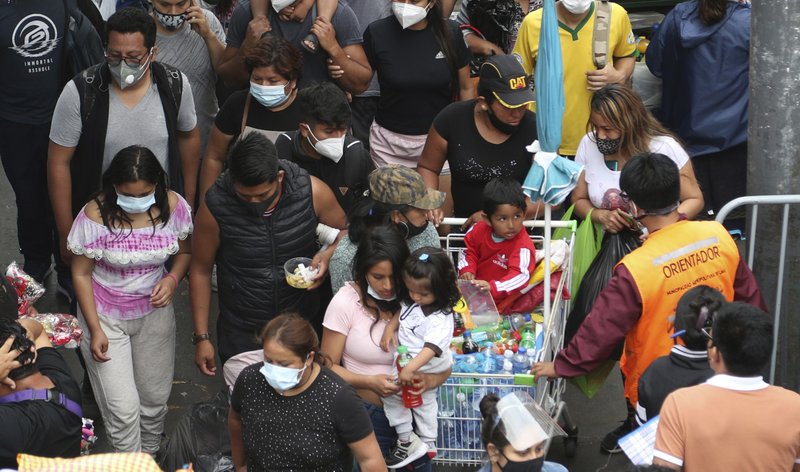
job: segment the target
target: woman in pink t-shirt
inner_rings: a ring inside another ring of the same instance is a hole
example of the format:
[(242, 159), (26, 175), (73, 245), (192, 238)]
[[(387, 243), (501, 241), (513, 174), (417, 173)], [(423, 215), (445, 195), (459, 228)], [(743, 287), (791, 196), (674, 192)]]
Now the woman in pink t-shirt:
[[(332, 358), (333, 364), (332, 370), (356, 389), (370, 415), (377, 438), (384, 455), (388, 455), (389, 451), (396, 441), (395, 431), (389, 425), (384, 413), (381, 398), (394, 394), (400, 389), (392, 375), (393, 352), (384, 352), (379, 345), (386, 325), (399, 310), (403, 291), (402, 270), (403, 264), (409, 253), (405, 240), (394, 228), (383, 226), (374, 229), (360, 241), (353, 263), (354, 282), (346, 283), (334, 296), (324, 316), (321, 351)], [(449, 370), (441, 374), (419, 374), (415, 382), (422, 391), (435, 388), (442, 384), (450, 374)], [(430, 470), (430, 457), (424, 456), (415, 462), (414, 470)], [(426, 464), (424, 469), (415, 467)]]
[[(130, 146), (118, 152), (103, 175), (101, 189), (76, 217), (67, 240), (67, 247), (74, 255), (71, 270), (79, 306), (78, 317), (84, 333), (81, 348), (93, 390), (114, 452), (158, 452), (173, 378), (175, 343), (175, 316), (172, 299), (179, 282), (186, 274), (190, 260), (191, 209), (182, 197), (168, 189), (165, 173), (154, 154), (142, 146)], [(167, 271), (164, 264), (172, 256), (171, 270)]]

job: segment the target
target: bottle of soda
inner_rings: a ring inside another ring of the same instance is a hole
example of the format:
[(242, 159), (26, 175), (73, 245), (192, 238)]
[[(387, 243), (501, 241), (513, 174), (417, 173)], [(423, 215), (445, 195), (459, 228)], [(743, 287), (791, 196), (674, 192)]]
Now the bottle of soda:
[(519, 344), (520, 346), (530, 350), (535, 348), (535, 335), (533, 331), (528, 327), (526, 327), (521, 336), (521, 340)]
[[(404, 406), (407, 408), (414, 408), (422, 405), (423, 403), (422, 396), (411, 393), (412, 387), (402, 385), (402, 395)], [(397, 367), (398, 373), (402, 371), (402, 368), (406, 366), (414, 358), (408, 351), (406, 346), (401, 345), (397, 347)]]
[(462, 352), (465, 354), (469, 354), (478, 352), (479, 348), (478, 344), (472, 339), (471, 331), (463, 331), (463, 337)]
[(454, 311), (454, 326), (453, 337), (459, 336), (463, 333), (465, 329), (465, 325), (462, 317), (460, 313)]

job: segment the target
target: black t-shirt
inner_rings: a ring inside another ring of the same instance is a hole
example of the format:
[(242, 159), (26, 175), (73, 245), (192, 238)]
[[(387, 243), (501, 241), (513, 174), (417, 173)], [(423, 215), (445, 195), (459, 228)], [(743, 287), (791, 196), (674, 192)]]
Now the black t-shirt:
[(0, 117), (9, 121), (27, 124), (45, 124), (50, 122), (55, 105), (63, 86), (62, 54), (65, 20), (65, 13), (62, 1), (46, 0), (28, 0), (0, 3), (0, 63), (2, 67), (0, 74)]
[[(459, 84), (451, 84), (451, 75), (447, 60), (429, 23), (425, 29), (417, 31), (409, 29), (403, 30), (396, 18), (392, 16), (374, 22), (368, 26), (364, 34), (364, 49), (371, 66), (377, 74), (381, 93), (375, 119), (378, 124), (394, 132), (409, 135), (422, 135), (427, 133), (434, 118), (453, 98), (459, 91)], [(459, 69), (469, 63), (470, 55), (457, 24), (448, 20), (456, 56), (455, 63)]]
[(259, 371), (264, 363), (257, 363), (249, 366), (242, 371), (235, 384), (230, 405), (241, 417), (243, 442), (246, 449), (248, 472), (274, 470), (342, 471), (339, 456), (349, 444), (363, 439), (373, 431), (372, 424), (360, 399), (352, 388), (337, 375), (323, 367), (311, 386), (305, 391), (295, 396), (287, 397), (278, 394)]
[[(255, 98), (251, 98), (246, 126), (257, 129), (275, 132), (296, 130), (303, 119), (302, 111), (297, 100), (286, 108), (279, 111), (273, 111), (261, 105)], [(249, 94), (249, 90), (240, 90), (232, 94), (226, 101), (215, 118), (215, 126), (224, 134), (235, 136), (240, 134), (245, 103)]]
[[(80, 446), (82, 419), (59, 404), (38, 400), (30, 400), (21, 402), (0, 405), (0, 467), (16, 468), (16, 455), (21, 452), (48, 457), (77, 457), (80, 453)], [(77, 382), (71, 376), (70, 371), (61, 355), (53, 348), (42, 348), (37, 351), (36, 365), (41, 374), (49, 378), (57, 390), (80, 405), (81, 398)]]
[(279, 158), (292, 161), (312, 175), (326, 183), (332, 190), (339, 204), (345, 212), (349, 214), (350, 208), (359, 195), (368, 188), (368, 175), (375, 168), (372, 160), (360, 141), (349, 135), (345, 136), (344, 153), (338, 163), (326, 157), (315, 158), (306, 154), (300, 143), (303, 138), (298, 131), (281, 133), (275, 143)]
[(451, 190), (453, 195), (455, 216), (465, 218), (482, 209), (482, 194), (484, 186), (492, 179), (498, 177), (509, 177), (523, 183), (531, 166), (532, 154), (524, 148), (537, 138), (535, 114), (529, 111), (525, 113), (517, 131), (501, 144), (488, 143), (480, 134), (475, 123), (474, 112), (476, 100), (453, 103), (446, 107), (435, 119), (433, 125), (437, 132), (448, 142), (447, 157), (452, 176)]

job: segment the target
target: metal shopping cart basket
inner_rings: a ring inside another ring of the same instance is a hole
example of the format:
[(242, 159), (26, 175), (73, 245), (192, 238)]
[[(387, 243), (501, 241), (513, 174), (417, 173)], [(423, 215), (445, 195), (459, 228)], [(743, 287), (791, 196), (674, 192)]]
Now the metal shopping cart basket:
[[(445, 465), (480, 465), (485, 453), (481, 438), (481, 417), (479, 409), (480, 400), (488, 393), (496, 393), (501, 397), (516, 390), (526, 391), (548, 413), (565, 426), (565, 430), (573, 430), (574, 426), (562, 398), (566, 385), (562, 378), (549, 382), (545, 379), (533, 379), (526, 375), (468, 373), (453, 373), (439, 389), (437, 452), (434, 463)], [(543, 329), (544, 337), (541, 360), (552, 361), (555, 355), (563, 346), (565, 321), (570, 309), (569, 301), (562, 298), (562, 286), (570, 287), (572, 261), (571, 250), (574, 242), (575, 222), (559, 222), (525, 221), (525, 227), (543, 228), (549, 235), (550, 227), (565, 227), (571, 229), (571, 238), (567, 242), (570, 253), (562, 268), (564, 275), (560, 279), (552, 305), (546, 296)], [(463, 234), (452, 233), (442, 239), (442, 245), (448, 253), (457, 256), (463, 249)], [(549, 240), (541, 236), (531, 236), (537, 249), (549, 244)], [(448, 218), (442, 223), (453, 225), (463, 224), (464, 219)], [(549, 268), (545, 277), (545, 293), (549, 293)], [(548, 439), (546, 450), (550, 445)]]

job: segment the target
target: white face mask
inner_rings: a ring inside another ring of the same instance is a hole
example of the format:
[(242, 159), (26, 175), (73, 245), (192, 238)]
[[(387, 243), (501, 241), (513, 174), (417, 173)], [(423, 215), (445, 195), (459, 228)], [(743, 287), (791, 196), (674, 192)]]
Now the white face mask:
[(377, 291), (376, 292), (368, 282), (367, 284), (368, 286), (367, 293), (371, 296), (377, 300), (386, 301), (392, 301), (396, 299), (397, 298), (396, 294), (388, 298), (384, 298), (379, 295)]
[(568, 11), (573, 14), (582, 14), (587, 12), (594, 0), (561, 0), (561, 2)]
[[(308, 141), (319, 154), (332, 160), (333, 162), (338, 163), (343, 156), (345, 135), (338, 138), (328, 138), (320, 141), (313, 133), (308, 125), (306, 125), (310, 136), (306, 136)], [(313, 137), (317, 142), (313, 143), (310, 138)]]
[(392, 10), (395, 16), (400, 23), (403, 29), (410, 27), (417, 24), (426, 18), (429, 9), (432, 4), (431, 2), (425, 8), (405, 3), (393, 2), (392, 5)]
[(272, 2), (272, 6), (275, 11), (279, 13), (281, 10), (295, 3), (296, 0), (273, 0)]

